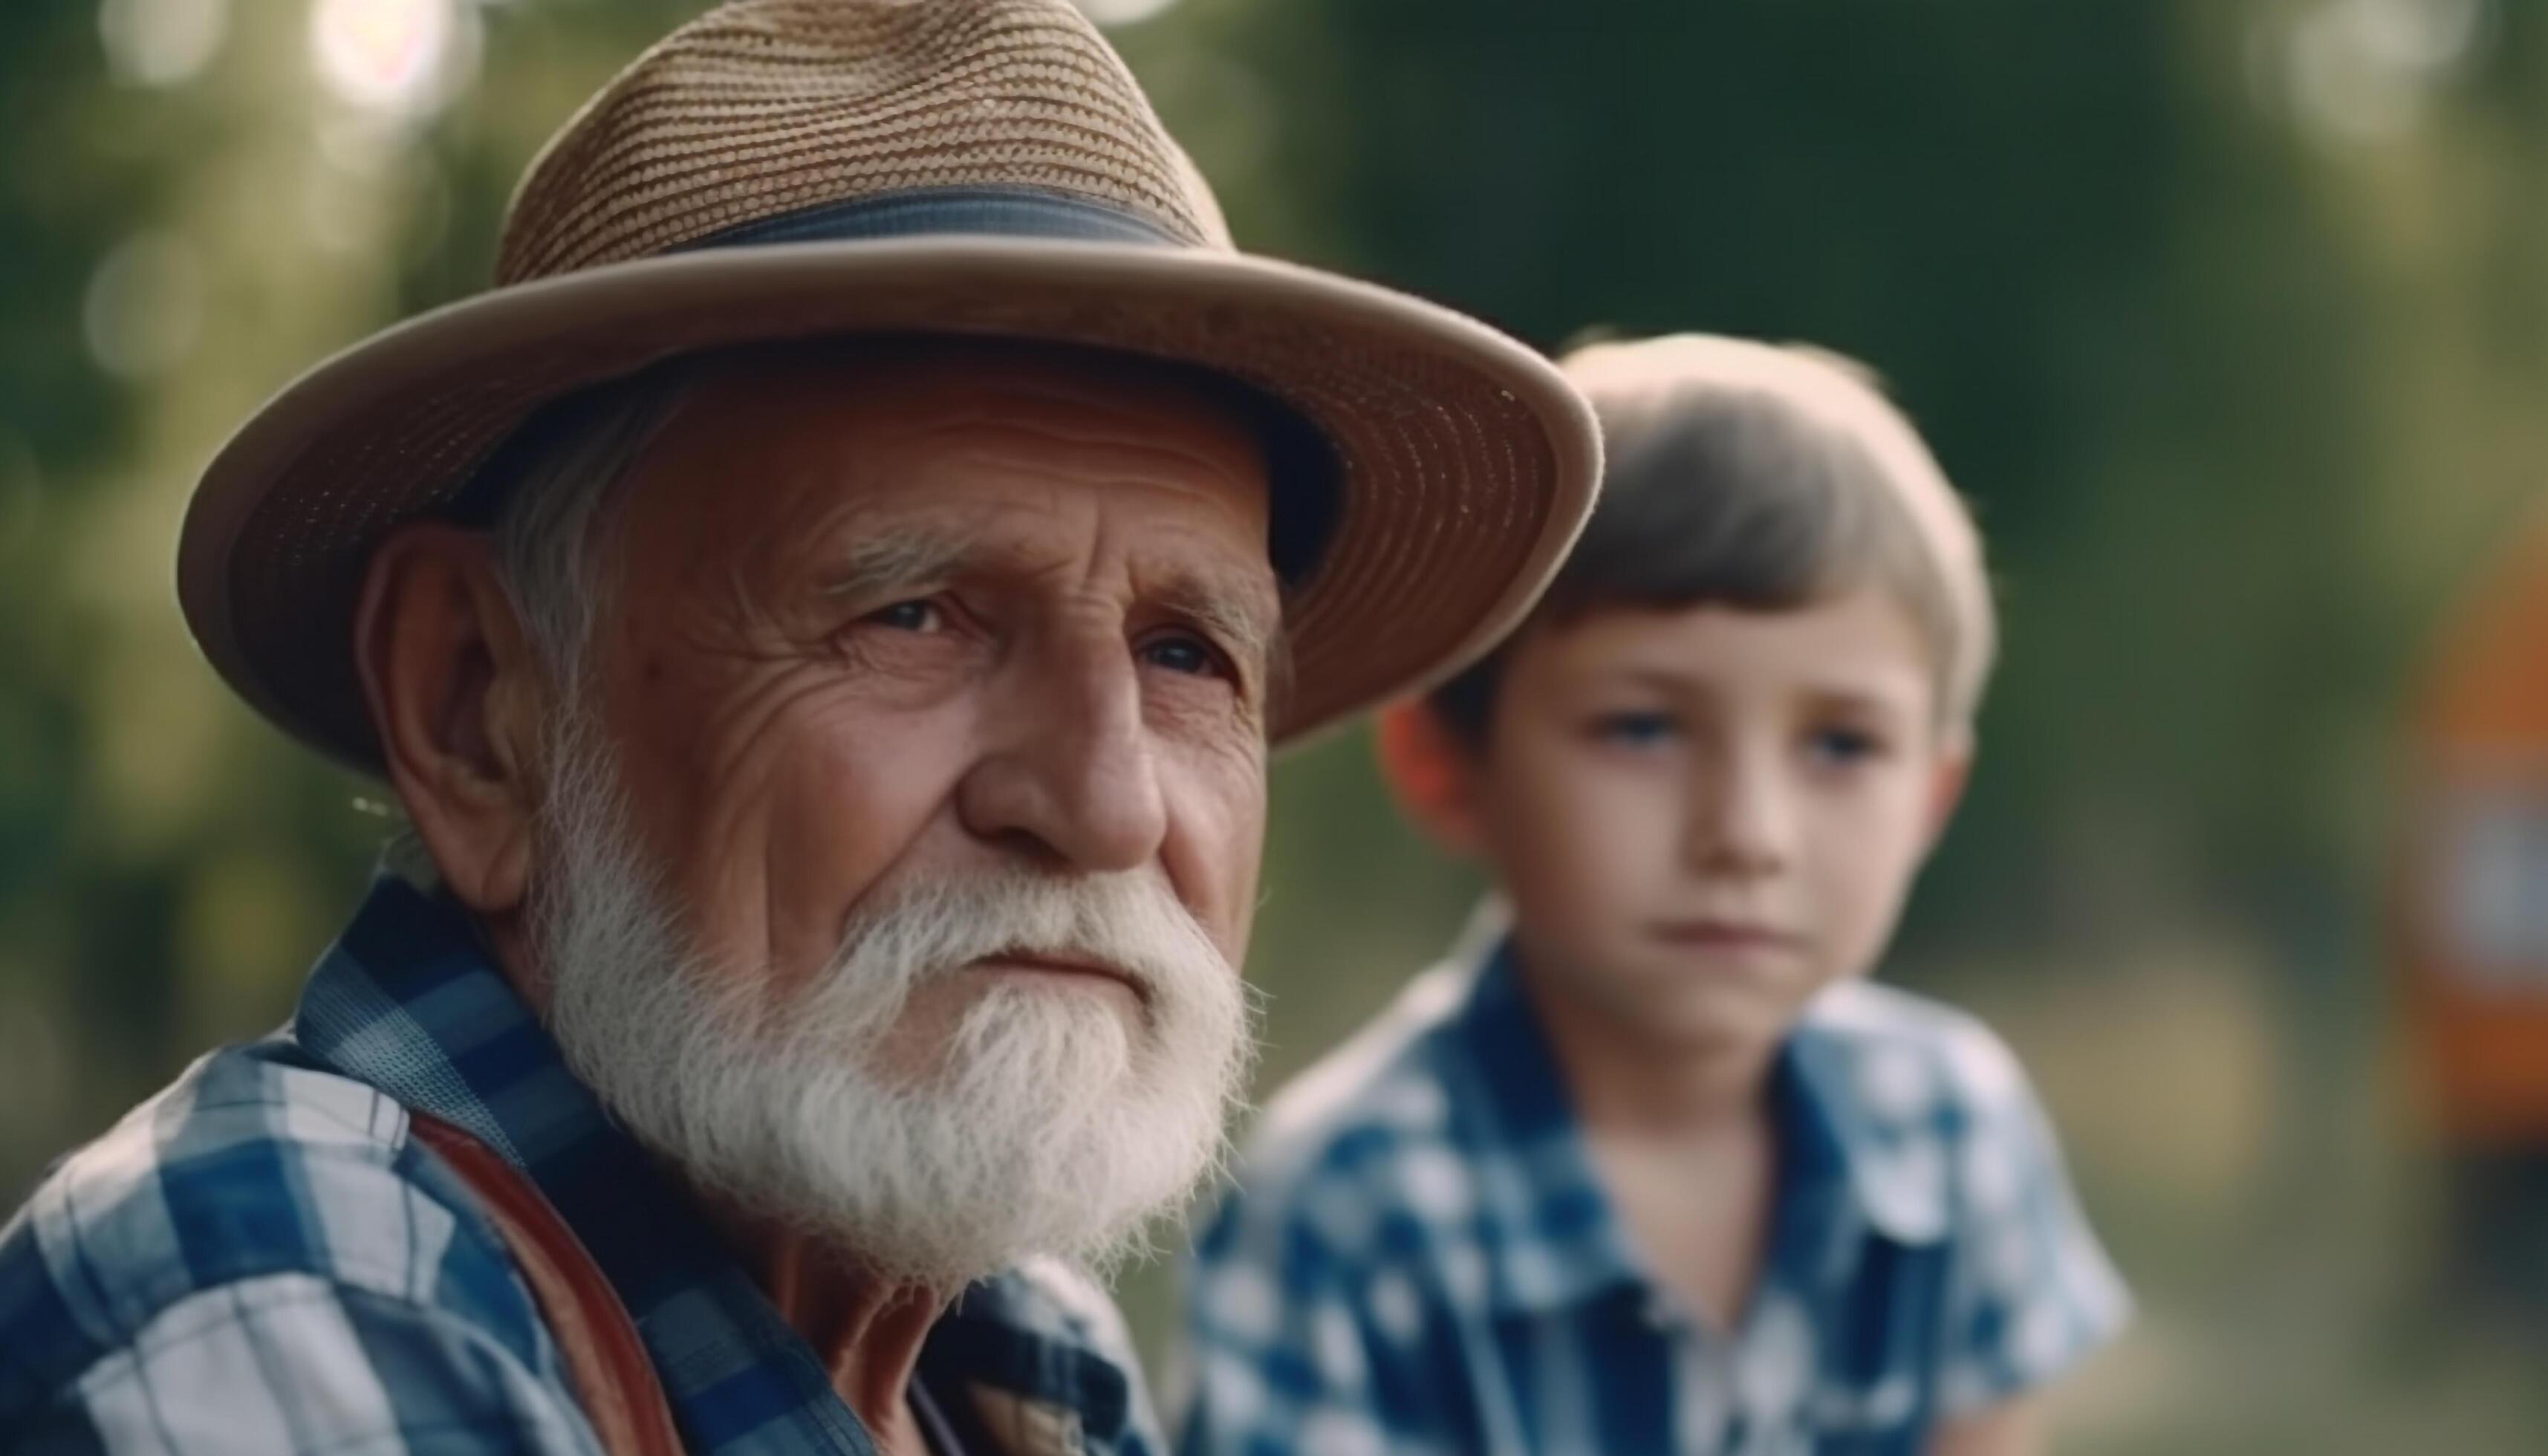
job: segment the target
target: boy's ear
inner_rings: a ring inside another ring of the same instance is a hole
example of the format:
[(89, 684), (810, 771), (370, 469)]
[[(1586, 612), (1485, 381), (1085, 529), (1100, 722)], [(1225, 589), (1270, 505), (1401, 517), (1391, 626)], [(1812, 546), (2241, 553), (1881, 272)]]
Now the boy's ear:
[(1970, 734), (1958, 733), (1938, 755), (1931, 771), (1925, 847), (1932, 851), (1943, 836), (1959, 804), (1968, 780), (1973, 758)]
[(1482, 838), (1478, 796), (1476, 756), (1421, 699), (1394, 703), (1379, 715), (1376, 732), (1378, 756), (1383, 774), (1403, 812), (1442, 849), (1458, 855), (1474, 855), (1480, 850)]

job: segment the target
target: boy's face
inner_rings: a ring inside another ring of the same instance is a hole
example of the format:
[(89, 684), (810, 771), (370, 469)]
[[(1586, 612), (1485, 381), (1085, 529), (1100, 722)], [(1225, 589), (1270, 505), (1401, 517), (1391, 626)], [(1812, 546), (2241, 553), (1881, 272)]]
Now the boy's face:
[(1870, 588), (1792, 611), (1611, 610), (1527, 634), (1507, 660), (1488, 747), (1464, 766), (1462, 824), (1441, 825), (1489, 858), (1515, 908), (1516, 936), (1542, 989), (1641, 1040), (1687, 1045), (1763, 1044), (1781, 1036), (1804, 1001), (1832, 980), (1866, 970), (1889, 937), (1908, 885), (1960, 786), (1966, 752), (1938, 731), (1933, 667), (1922, 635), (1892, 598)]

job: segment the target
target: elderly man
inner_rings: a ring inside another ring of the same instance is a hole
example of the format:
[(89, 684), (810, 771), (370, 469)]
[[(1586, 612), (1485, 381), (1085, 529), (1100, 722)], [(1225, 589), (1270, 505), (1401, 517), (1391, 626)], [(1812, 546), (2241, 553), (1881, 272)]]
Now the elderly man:
[(1211, 200), (1104, 42), (1061, 0), (741, 0), (668, 37), (577, 116), (535, 165), (508, 218), (498, 288), (357, 345), (270, 402), (209, 467), (180, 542), (180, 598), (209, 659), (256, 708), (318, 750), (387, 777), (413, 830), (274, 1039), (218, 1052), (54, 1172), (0, 1237), (0, 1445), (14, 1451), (1145, 1451), (1157, 1445), (1109, 1310), (1084, 1281), (1211, 1166), (1247, 1052), (1237, 959), (1255, 896), (1267, 752), (1473, 656), (1528, 606), (1588, 507), (1598, 450), (1581, 403), (1527, 351), (1438, 308), (1230, 250)]

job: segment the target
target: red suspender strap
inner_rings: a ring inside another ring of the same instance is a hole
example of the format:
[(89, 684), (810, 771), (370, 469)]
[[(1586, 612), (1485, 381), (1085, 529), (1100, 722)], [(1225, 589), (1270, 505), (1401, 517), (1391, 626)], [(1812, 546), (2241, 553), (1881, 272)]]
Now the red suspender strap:
[(684, 1450), (656, 1371), (633, 1322), (600, 1269), (533, 1183), (486, 1145), (457, 1127), (424, 1114), (410, 1112), (412, 1134), (445, 1161), (477, 1197), (481, 1210), (500, 1232), (541, 1310), (591, 1425), (608, 1456), (678, 1456)]

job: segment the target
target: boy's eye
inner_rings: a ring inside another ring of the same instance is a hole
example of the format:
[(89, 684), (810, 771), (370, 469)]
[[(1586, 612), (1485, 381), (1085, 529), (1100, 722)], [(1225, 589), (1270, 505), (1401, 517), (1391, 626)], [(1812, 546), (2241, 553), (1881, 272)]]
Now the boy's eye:
[(1807, 755), (1817, 763), (1832, 766), (1852, 766), (1881, 757), (1886, 747), (1879, 737), (1864, 730), (1845, 727), (1828, 727), (1814, 730), (1807, 736), (1806, 749)]
[(1600, 742), (1629, 747), (1646, 747), (1660, 744), (1678, 735), (1680, 725), (1670, 713), (1650, 710), (1630, 710), (1599, 715), (1591, 722), (1591, 736)]

